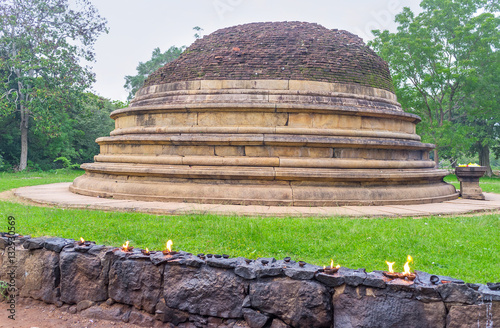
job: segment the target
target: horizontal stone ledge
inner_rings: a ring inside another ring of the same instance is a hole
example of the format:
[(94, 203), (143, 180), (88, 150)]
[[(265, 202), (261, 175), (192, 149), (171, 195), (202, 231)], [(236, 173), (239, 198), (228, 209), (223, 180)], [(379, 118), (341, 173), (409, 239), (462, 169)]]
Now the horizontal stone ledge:
[(181, 104), (174, 105), (168, 104), (159, 104), (143, 106), (133, 106), (116, 110), (110, 114), (111, 118), (115, 119), (122, 116), (144, 114), (186, 112), (210, 112), (239, 111), (262, 112), (290, 112), (313, 113), (338, 114), (371, 117), (381, 117), (397, 119), (417, 123), (421, 121), (420, 117), (416, 115), (399, 111), (393, 111), (385, 109), (360, 108), (349, 106), (310, 104), (264, 103), (203, 103)]
[(337, 93), (354, 94), (362, 96), (381, 98), (390, 101), (397, 101), (395, 94), (386, 90), (354, 84), (342, 83), (333, 83), (316, 81), (300, 80), (268, 80), (270, 79), (260, 80), (200, 80), (177, 82), (153, 85), (142, 88), (137, 92), (132, 103), (137, 99), (159, 93), (174, 91), (193, 91), (202, 90), (206, 91), (213, 90), (219, 91), (224, 90), (238, 89), (255, 90), (272, 90), (281, 91), (290, 90), (292, 91), (296, 90), (320, 93)]
[(143, 134), (117, 135), (109, 137), (101, 137), (95, 140), (100, 145), (120, 144), (155, 145), (223, 145), (256, 146), (260, 145), (273, 146), (298, 146), (350, 148), (395, 149), (414, 150), (430, 150), (434, 149), (434, 145), (420, 142), (413, 140), (406, 140), (382, 138), (335, 136), (301, 135), (277, 134), (231, 134), (199, 133), (180, 133), (178, 134)]
[[(113, 156), (107, 157), (96, 157), (96, 163), (82, 164), (82, 168), (90, 172), (96, 172), (126, 174), (148, 174), (164, 176), (184, 176), (189, 177), (199, 176), (224, 178), (235, 177), (262, 177), (262, 172), (266, 172), (265, 176), (279, 178), (302, 179), (353, 180), (360, 181), (394, 179), (406, 180), (423, 179), (438, 179), (447, 175), (447, 170), (435, 170), (430, 167), (424, 167), (425, 164), (430, 165), (432, 161), (421, 163), (422, 167), (412, 167), (406, 162), (393, 163), (393, 168), (384, 167), (376, 161), (366, 161), (373, 162), (372, 166), (380, 165), (374, 168), (362, 167), (362, 162), (339, 160), (337, 166), (344, 166), (336, 168), (332, 163), (330, 168), (325, 168), (326, 164), (321, 161), (317, 163), (317, 170), (311, 171), (312, 164), (305, 163), (295, 159), (262, 158), (262, 162), (256, 157), (253, 166), (221, 164), (217, 166), (217, 158), (201, 156), (191, 156), (181, 157), (173, 156), (168, 163), (169, 157), (165, 156), (165, 163), (147, 163), (131, 162), (137, 160), (136, 156), (120, 158)], [(245, 158), (236, 158), (233, 164), (245, 164)], [(268, 167), (264, 164), (278, 163), (283, 166)], [(119, 160), (129, 160), (130, 162), (119, 162)], [(358, 169), (351, 168), (355, 165), (359, 165)], [(302, 169), (294, 165), (304, 165)], [(164, 165), (172, 165), (167, 167)]]
[(280, 134), (328, 136), (364, 137), (375, 138), (402, 139), (406, 140), (419, 141), (421, 140), (420, 136), (412, 133), (405, 133), (391, 132), (379, 130), (356, 130), (309, 128), (277, 127), (261, 127), (239, 126), (235, 127), (225, 126), (216, 127), (182, 126), (156, 126), (154, 127), (140, 127), (120, 128), (116, 129), (109, 134), (112, 136), (118, 136), (132, 134), (180, 134), (187, 133), (191, 134), (196, 133), (221, 134)]
[(265, 90), (231, 89), (232, 90), (171, 91), (152, 94), (134, 99), (133, 105), (134, 107), (157, 103), (168, 104), (188, 103), (197, 102), (224, 102), (245, 101), (276, 102), (280, 103), (287, 102), (310, 103), (311, 102), (329, 104), (327, 103), (348, 104), (360, 107), (385, 108), (397, 111), (402, 111), (400, 104), (395, 101), (388, 100), (383, 98), (354, 94), (335, 92), (313, 92), (305, 90), (285, 90), (287, 91)]
[[(408, 184), (399, 186), (387, 184), (381, 188), (381, 184), (363, 184), (363, 188), (359, 188), (355, 183), (338, 185), (293, 183), (274, 182), (250, 180), (239, 180), (238, 184), (228, 183), (206, 179), (177, 179), (173, 182), (166, 179), (162, 181), (140, 177), (124, 180), (117, 176), (110, 175), (108, 179), (96, 176), (84, 176), (77, 178), (69, 190), (75, 193), (95, 197), (147, 201), (239, 205), (278, 206), (325, 207), (350, 206), (395, 205), (433, 203), (459, 198), (453, 186), (437, 182), (431, 185)], [(374, 200), (372, 194), (378, 192), (379, 198)], [(141, 193), (136, 192), (140, 189)]]

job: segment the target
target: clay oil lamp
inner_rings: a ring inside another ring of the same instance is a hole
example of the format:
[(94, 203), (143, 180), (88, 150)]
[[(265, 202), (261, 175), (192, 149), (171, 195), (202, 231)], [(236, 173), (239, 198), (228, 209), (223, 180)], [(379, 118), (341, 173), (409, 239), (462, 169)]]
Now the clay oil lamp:
[(178, 253), (174, 251), (172, 251), (172, 247), (173, 243), (172, 240), (168, 240), (166, 243), (166, 250), (165, 250), (161, 252), (165, 255), (174, 255)]
[(134, 247), (133, 247), (129, 245), (129, 241), (125, 241), (127, 242), (121, 246), (123, 247), (120, 248), (121, 251), (125, 252), (129, 253), (127, 252), (132, 252), (132, 251)]
[(394, 272), (393, 267), (394, 263), (396, 262), (390, 262), (386, 261), (386, 262), (388, 266), (388, 271), (383, 272), (384, 276), (385, 276), (391, 279), (400, 279), (408, 281), (414, 281), (416, 277), (416, 274), (411, 272), (410, 269), (409, 262), (413, 262), (413, 258), (409, 255), (407, 257), (407, 261), (404, 266), (404, 272)]

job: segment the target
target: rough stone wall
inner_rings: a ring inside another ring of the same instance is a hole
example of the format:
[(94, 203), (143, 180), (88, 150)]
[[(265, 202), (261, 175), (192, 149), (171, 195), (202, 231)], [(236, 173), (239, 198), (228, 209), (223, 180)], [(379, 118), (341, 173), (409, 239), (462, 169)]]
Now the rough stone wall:
[(357, 84), (387, 90), (394, 91), (387, 64), (357, 36), (344, 30), (330, 30), (318, 24), (299, 22), (276, 22), (272, 23), (252, 23), (221, 29), (194, 42), (180, 57), (149, 76), (144, 86), (182, 81), (203, 80), (245, 80), (260, 79), (283, 80), (303, 80)]
[[(342, 268), (334, 275), (323, 274), (319, 267), (290, 260), (230, 258), (226, 256), (193, 255), (182, 251), (167, 256), (159, 252), (146, 256), (139, 250), (124, 252), (117, 248), (93, 244), (81, 247), (72, 239), (16, 237), (15, 248), (17, 266), (16, 277), (19, 297), (28, 297), (60, 306), (71, 304), (70, 312), (78, 311), (91, 318), (130, 322), (146, 327), (249, 327), (253, 328), (318, 327), (335, 327), (339, 328), (360, 327), (437, 327), (441, 328), (476, 327), (500, 327), (500, 293), (498, 285), (465, 284), (460, 280), (418, 272), (414, 283), (398, 279), (391, 280), (383, 276), (381, 272), (367, 272), (363, 269), (354, 270)], [(9, 241), (4, 233), (0, 240), (0, 280), (8, 281), (8, 257)]]

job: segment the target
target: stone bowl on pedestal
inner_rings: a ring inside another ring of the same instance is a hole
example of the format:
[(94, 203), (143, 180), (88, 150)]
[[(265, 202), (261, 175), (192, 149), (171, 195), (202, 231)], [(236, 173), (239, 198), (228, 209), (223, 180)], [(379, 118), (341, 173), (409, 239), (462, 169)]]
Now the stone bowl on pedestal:
[(460, 182), (460, 197), (467, 199), (485, 200), (485, 196), (483, 195), (482, 190), (479, 185), (479, 179), (486, 173), (487, 167), (481, 166), (469, 166), (465, 167), (456, 167), (455, 171), (457, 178)]

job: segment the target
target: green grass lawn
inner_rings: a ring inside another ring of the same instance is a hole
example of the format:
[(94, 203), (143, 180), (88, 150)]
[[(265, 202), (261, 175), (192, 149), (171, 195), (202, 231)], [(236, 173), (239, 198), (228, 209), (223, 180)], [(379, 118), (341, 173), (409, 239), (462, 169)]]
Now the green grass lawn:
[[(16, 228), (19, 233), (35, 236), (49, 235), (77, 239), (81, 237), (108, 245), (119, 246), (128, 239), (134, 247), (162, 250), (168, 238), (174, 241), (174, 249), (197, 253), (227, 254), (252, 258), (273, 256), (280, 259), (287, 256), (319, 265), (327, 265), (332, 257), (336, 263), (351, 268), (365, 268), (369, 271), (386, 269), (385, 260), (396, 261), (396, 266), (400, 271), (408, 253), (414, 257), (413, 269), (460, 278), (468, 282), (500, 282), (500, 215), (496, 214), (455, 217), (397, 218), (355, 219), (338, 217), (326, 218), (256, 218), (216, 216), (212, 215), (162, 216), (144, 214), (60, 209), (29, 206), (0, 201), (0, 230), (6, 230), (7, 215), (16, 216)], [(0, 190), (30, 185), (66, 181), (70, 181), (83, 172), (79, 171), (57, 171), (52, 173), (10, 174), (0, 175)], [(490, 179), (492, 191), (500, 189), (500, 179)]]

